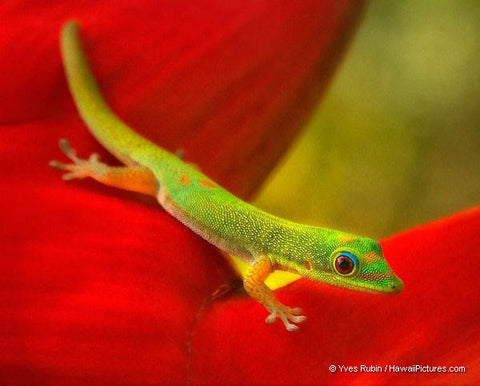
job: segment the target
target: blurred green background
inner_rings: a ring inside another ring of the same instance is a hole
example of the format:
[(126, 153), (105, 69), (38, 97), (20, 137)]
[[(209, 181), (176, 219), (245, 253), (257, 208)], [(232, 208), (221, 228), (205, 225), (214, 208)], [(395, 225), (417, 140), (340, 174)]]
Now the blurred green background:
[(307, 128), (269, 180), (256, 201), (257, 205), (273, 213), (296, 221), (337, 228), (378, 238), (480, 204), (480, 49), (480, 1), (476, 0), (417, 0), (401, 1), (375, 0), (369, 2), (362, 23), (326, 95)]

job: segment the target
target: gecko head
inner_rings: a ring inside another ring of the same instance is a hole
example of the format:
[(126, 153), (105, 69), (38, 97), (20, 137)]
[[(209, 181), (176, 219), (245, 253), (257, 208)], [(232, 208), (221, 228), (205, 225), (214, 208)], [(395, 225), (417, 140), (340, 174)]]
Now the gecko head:
[(363, 237), (349, 236), (348, 242), (341, 242), (342, 245), (330, 251), (321, 248), (316, 254), (323, 254), (323, 258), (317, 258), (313, 257), (311, 265), (304, 268), (310, 268), (309, 272), (304, 272), (305, 276), (309, 276), (310, 278), (323, 281), (329, 284), (363, 292), (391, 294), (398, 294), (403, 288), (403, 283), (394, 273), (385, 259), (380, 244), (371, 239)]

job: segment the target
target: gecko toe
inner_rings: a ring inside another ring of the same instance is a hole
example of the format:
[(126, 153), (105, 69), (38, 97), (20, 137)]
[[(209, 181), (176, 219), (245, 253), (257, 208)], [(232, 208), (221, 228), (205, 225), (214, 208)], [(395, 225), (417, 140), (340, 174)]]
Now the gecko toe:
[(288, 331), (296, 331), (300, 328), (297, 325), (289, 323), (286, 323), (285, 326)]
[(295, 315), (301, 314), (303, 312), (301, 308), (296, 307), (294, 308), (289, 308), (288, 310), (290, 314)]
[(54, 160), (49, 163), (52, 167), (60, 170), (69, 171), (61, 177), (63, 180), (67, 181), (75, 179), (81, 179), (97, 173), (104, 172), (105, 165), (99, 162), (99, 156), (95, 153), (91, 154), (88, 160), (80, 159), (77, 155), (76, 151), (71, 147), (69, 142), (65, 139), (60, 139), (59, 145), (64, 154), (73, 162), (68, 164)]
[(70, 159), (75, 163), (79, 162), (76, 151), (72, 148), (68, 140), (67, 140), (63, 138), (59, 140), (59, 146), (63, 153)]
[(279, 314), (280, 319), (281, 319), (284, 324), (285, 328), (289, 331), (294, 331), (298, 330), (298, 326), (297, 326), (294, 324), (289, 322), (289, 319), (292, 319), (287, 317), (284, 311), (280, 311)]
[(303, 311), (299, 308), (290, 308), (283, 305), (276, 305), (268, 308), (271, 313), (266, 317), (265, 322), (268, 324), (273, 324), (277, 317), (282, 321), (285, 327), (289, 331), (295, 331), (299, 328), (296, 324), (304, 322), (307, 318), (303, 315), (297, 315)]
[(292, 315), (290, 319), (293, 321), (291, 322), (298, 323), (303, 323), (306, 319), (307, 318), (303, 315)]
[(98, 154), (96, 153), (92, 153), (89, 158), (88, 161), (91, 163), (98, 163), (98, 162), (100, 159)]
[(54, 168), (60, 170), (65, 170), (66, 166), (65, 164), (61, 162), (56, 160), (53, 160), (49, 162), (49, 165)]
[(276, 319), (277, 315), (276, 311), (272, 311), (272, 313), (268, 316), (266, 317), (265, 321), (267, 324), (271, 324), (274, 323), (275, 319)]
[(73, 172), (69, 173), (67, 173), (63, 175), (62, 174), (62, 178), (64, 181), (68, 181), (79, 178), (77, 174)]

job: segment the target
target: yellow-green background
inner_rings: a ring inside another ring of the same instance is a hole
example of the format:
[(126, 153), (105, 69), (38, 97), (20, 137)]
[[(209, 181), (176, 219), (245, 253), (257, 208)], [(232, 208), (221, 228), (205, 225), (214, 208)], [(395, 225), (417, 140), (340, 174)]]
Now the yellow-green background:
[(257, 205), (273, 213), (293, 220), (341, 229), (379, 238), (480, 203), (480, 0), (455, 0), (405, 1), (376, 0), (368, 3), (364, 19), (327, 93), (309, 125), (267, 183), (256, 201)]

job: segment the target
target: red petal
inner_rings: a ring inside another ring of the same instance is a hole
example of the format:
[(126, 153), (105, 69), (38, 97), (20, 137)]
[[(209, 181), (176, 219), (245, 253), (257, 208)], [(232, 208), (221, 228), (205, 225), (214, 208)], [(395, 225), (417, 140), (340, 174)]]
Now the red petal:
[[(44, 2), (4, 2), (0, 7), (2, 30), (0, 37), (2, 100), (0, 104), (0, 123), (19, 123), (38, 118), (57, 117), (67, 111), (78, 120), (65, 83), (58, 50), (58, 34), (63, 21), (73, 17), (82, 22), (82, 34), (87, 54), (107, 100), (122, 117), (139, 131), (172, 151), (184, 148), (188, 159), (200, 165), (207, 174), (234, 192), (244, 197), (252, 195), (304, 125), (327, 83), (358, 18), (362, 2), (351, 0), (286, 1), (280, 6), (274, 0), (228, 1), (139, 1), (121, 0), (114, 2), (56, 2), (55, 6), (43, 6)], [(76, 145), (81, 149), (100, 148), (83, 128), (76, 128), (81, 134)], [(52, 139), (65, 135), (65, 128), (50, 134)]]
[[(127, 383), (156, 383), (163, 378), (175, 383), (184, 383), (188, 358), (186, 346), (194, 319), (208, 295), (214, 292), (230, 275), (228, 268), (216, 251), (158, 208), (87, 192), (73, 186), (67, 195), (37, 187), (32, 198), (40, 205), (33, 207), (14, 199), (11, 205), (17, 207), (4, 235), (9, 242), (3, 249), (2, 274), (0, 278), (1, 325), (0, 384), (53, 383), (69, 384), (74, 382)], [(13, 196), (22, 197), (23, 185), (8, 192)]]
[(184, 382), (188, 376), (190, 335), (207, 299), (218, 286), (232, 279), (232, 274), (217, 251), (140, 195), (119, 192), (88, 181), (66, 184), (46, 165), (52, 157), (61, 157), (56, 143), (59, 137), (68, 137), (82, 156), (100, 149), (78, 118), (65, 85), (57, 46), (59, 29), (64, 20), (75, 17), (83, 22), (85, 46), (106, 97), (120, 115), (139, 130), (170, 149), (185, 148), (188, 159), (196, 162), (208, 173), (243, 196), (254, 191), (285, 150), (317, 101), (359, 14), (358, 1), (302, 1), (280, 6), (274, 1), (226, 2), (166, 2), (159, 8), (158, 2), (49, 2), (48, 8), (44, 3), (5, 1), (0, 6), (2, 19), (0, 79), (3, 97), (0, 103), (0, 161), (4, 168), (0, 188), (3, 196), (0, 200), (2, 255), (0, 282), (0, 383), (135, 383)]

